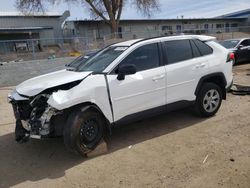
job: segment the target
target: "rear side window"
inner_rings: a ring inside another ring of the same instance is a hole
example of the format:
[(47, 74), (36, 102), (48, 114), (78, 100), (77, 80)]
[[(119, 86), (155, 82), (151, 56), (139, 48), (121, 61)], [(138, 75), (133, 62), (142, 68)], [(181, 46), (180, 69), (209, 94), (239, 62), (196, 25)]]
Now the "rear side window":
[(154, 68), (159, 67), (160, 63), (159, 59), (158, 44), (156, 43), (152, 44), (150, 44), (140, 47), (135, 50), (124, 59), (119, 65), (130, 64), (134, 64), (137, 70), (137, 71), (141, 71), (150, 69)]
[(168, 64), (172, 64), (178, 62), (187, 60), (192, 58), (192, 52), (189, 40), (176, 40), (172, 41), (168, 41), (164, 42), (165, 45), (168, 62)]
[(200, 52), (203, 56), (206, 55), (212, 54), (213, 52), (212, 48), (208, 46), (208, 45), (203, 42), (199, 40), (193, 40), (195, 44), (198, 48)]

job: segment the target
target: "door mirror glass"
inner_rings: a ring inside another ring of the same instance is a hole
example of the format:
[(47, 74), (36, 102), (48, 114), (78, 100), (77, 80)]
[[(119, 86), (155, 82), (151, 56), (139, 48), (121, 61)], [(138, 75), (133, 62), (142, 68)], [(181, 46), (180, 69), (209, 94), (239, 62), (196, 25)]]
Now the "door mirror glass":
[(239, 45), (238, 48), (238, 49), (242, 49), (244, 46), (243, 45)]
[(118, 67), (118, 74), (117, 79), (120, 80), (124, 80), (126, 75), (127, 75), (135, 74), (136, 73), (136, 69), (135, 65), (131, 64), (124, 64), (126, 65), (122, 65)]

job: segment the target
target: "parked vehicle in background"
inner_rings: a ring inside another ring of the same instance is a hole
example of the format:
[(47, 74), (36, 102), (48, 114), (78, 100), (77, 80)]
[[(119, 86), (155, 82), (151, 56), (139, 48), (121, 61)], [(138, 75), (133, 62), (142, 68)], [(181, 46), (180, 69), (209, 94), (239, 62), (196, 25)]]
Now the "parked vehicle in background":
[(245, 38), (241, 39), (233, 39), (222, 41), (219, 43), (223, 46), (228, 49), (235, 54), (235, 60), (234, 65), (243, 62), (250, 61), (250, 38)]
[(12, 103), (16, 120), (16, 141), (24, 142), (31, 138), (46, 138), (56, 136), (63, 136), (65, 145), (71, 150), (75, 150), (83, 155), (94, 149), (103, 138), (106, 133), (111, 131), (113, 126), (126, 123), (169, 111), (178, 108), (193, 105), (196, 111), (200, 116), (207, 117), (213, 116), (220, 107), (222, 100), (226, 98), (226, 91), (232, 84), (232, 72), (233, 54), (216, 42), (214, 37), (195, 35), (186, 35), (132, 40), (111, 45), (96, 54), (73, 70), (63, 70), (30, 79), (18, 85), (9, 96), (9, 101)]

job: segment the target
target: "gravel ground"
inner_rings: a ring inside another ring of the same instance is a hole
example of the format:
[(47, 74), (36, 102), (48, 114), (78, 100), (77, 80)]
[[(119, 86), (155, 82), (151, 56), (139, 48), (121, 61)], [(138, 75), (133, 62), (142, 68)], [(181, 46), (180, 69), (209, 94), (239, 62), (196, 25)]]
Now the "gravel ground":
[[(115, 129), (113, 134), (108, 140), (108, 152), (100, 156), (86, 159), (66, 151), (62, 139), (42, 140), (32, 140), (25, 144), (20, 145), (14, 141), (14, 121), (11, 107), (5, 100), (10, 88), (0, 88), (0, 187), (91, 187), (173, 187), (177, 188), (182, 187), (226, 187), (232, 187), (249, 188), (250, 182), (250, 96), (240, 96), (229, 94), (227, 100), (222, 102), (222, 106), (216, 116), (206, 119), (196, 117), (187, 109), (166, 114), (133, 124), (129, 124)], [(250, 83), (250, 78), (249, 74), (250, 64), (235, 67), (235, 78), (239, 82)]]
[(14, 86), (30, 78), (43, 74), (51, 72), (58, 70), (64, 69), (66, 63), (68, 63), (74, 59), (74, 57), (67, 57), (65, 58), (60, 58), (48, 60), (38, 60), (32, 61), (18, 62), (8, 63), (1, 66), (0, 67), (0, 87), (10, 86)]

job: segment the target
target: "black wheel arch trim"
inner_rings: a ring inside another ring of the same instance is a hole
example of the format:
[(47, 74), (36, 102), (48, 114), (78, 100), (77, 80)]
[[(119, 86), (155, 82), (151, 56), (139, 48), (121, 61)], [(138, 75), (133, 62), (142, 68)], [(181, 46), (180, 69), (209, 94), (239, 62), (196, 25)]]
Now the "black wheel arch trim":
[(100, 108), (95, 104), (91, 102), (86, 102), (78, 104), (77, 104), (68, 108), (69, 109), (63, 110), (67, 112), (64, 113), (70, 114), (69, 113), (73, 111), (71, 110), (81, 110), (82, 112), (92, 108), (93, 109), (94, 109), (102, 115), (106, 122), (106, 125), (105, 125), (107, 129), (107, 130), (111, 136), (112, 129), (111, 128), (111, 123), (106, 117)]
[(217, 73), (212, 73), (204, 76), (200, 78), (199, 82), (198, 82), (195, 92), (196, 97), (203, 83), (207, 81), (205, 80), (213, 79), (211, 78), (219, 77), (222, 81), (222, 83), (220, 84), (223, 84), (218, 86), (222, 86), (221, 90), (222, 88), (223, 99), (226, 99), (226, 88), (227, 82), (225, 76), (222, 72), (215, 72)]

